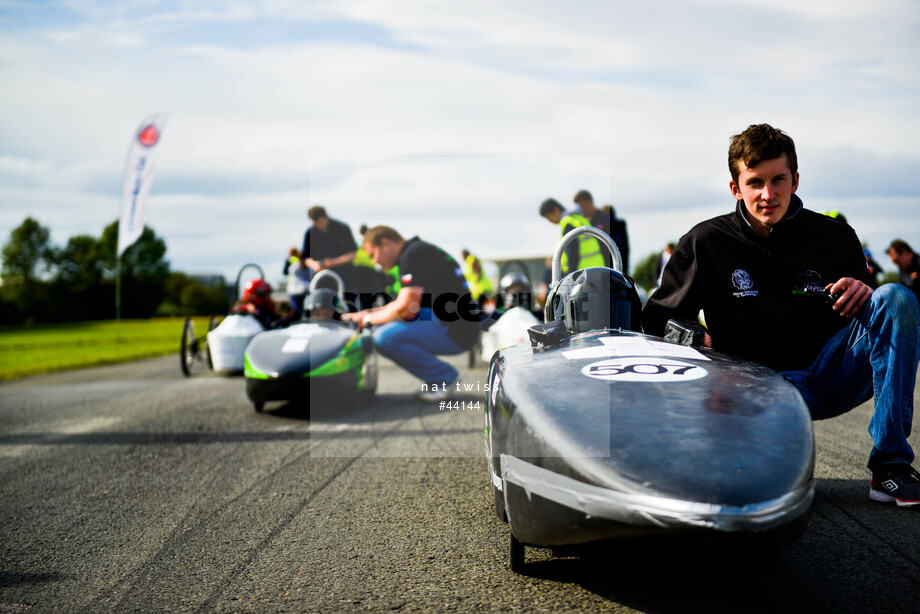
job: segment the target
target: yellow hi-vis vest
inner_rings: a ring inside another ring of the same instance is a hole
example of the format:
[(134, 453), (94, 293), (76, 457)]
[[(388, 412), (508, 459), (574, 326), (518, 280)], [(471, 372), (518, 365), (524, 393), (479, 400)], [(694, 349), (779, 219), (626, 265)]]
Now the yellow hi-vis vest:
[(352, 262), (353, 266), (359, 266), (373, 269), (377, 267), (369, 255), (363, 248), (364, 247), (359, 247), (356, 251), (355, 257)]
[(484, 273), (480, 276), (476, 274), (475, 264), (479, 261), (474, 255), (470, 254), (465, 260), (466, 269), (465, 274), (471, 295), (474, 300), (478, 300), (483, 294), (491, 294), (492, 290), (491, 282), (485, 274), (480, 261), (478, 269)]
[[(398, 265), (387, 271), (382, 271), (390, 283), (383, 289), (384, 293), (388, 294), (391, 298), (395, 298), (401, 288)], [(361, 247), (359, 247), (352, 262), (353, 266), (358, 267), (364, 267), (379, 270), (368, 253)]]
[[(597, 266), (604, 267), (605, 263), (600, 242), (594, 237), (588, 234), (582, 234), (577, 237), (578, 245), (579, 261), (576, 269), (570, 269), (567, 254), (563, 251), (561, 263), (561, 270), (564, 275), (574, 270)], [(574, 227), (591, 226), (590, 222), (582, 215), (573, 213), (565, 216), (560, 220), (559, 225), (564, 234), (567, 224)]]

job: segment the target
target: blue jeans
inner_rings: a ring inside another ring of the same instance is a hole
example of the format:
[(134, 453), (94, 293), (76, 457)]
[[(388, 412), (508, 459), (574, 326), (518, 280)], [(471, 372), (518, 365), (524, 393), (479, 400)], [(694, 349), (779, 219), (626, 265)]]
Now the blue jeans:
[(458, 372), (453, 366), (438, 359), (436, 355), (450, 355), (459, 354), (466, 351), (449, 335), (447, 325), (434, 317), (431, 309), (421, 309), (417, 320), (409, 322), (398, 321), (385, 324), (374, 330), (374, 339), (379, 352), (427, 384), (450, 384), (458, 378)]
[(306, 294), (304, 293), (297, 294), (289, 294), (289, 300), (291, 307), (291, 316), (299, 318), (303, 311), (303, 305)]
[(807, 369), (782, 372), (783, 376), (797, 387), (809, 407), (813, 419), (818, 420), (838, 416), (867, 401), (875, 394), (875, 409), (868, 428), (874, 444), (868, 463), (870, 471), (889, 463), (912, 462), (914, 455), (907, 439), (911, 431), (914, 390), (920, 356), (920, 307), (914, 294), (904, 286), (890, 282), (875, 290), (860, 315), (839, 331), (827, 342), (812, 366)]

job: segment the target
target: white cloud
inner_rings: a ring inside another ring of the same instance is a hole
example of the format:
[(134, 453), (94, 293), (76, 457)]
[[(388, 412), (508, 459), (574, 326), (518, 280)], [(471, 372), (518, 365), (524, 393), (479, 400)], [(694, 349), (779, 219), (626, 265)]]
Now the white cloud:
[(0, 175), (3, 179), (3, 184), (21, 183), (29, 185), (40, 184), (47, 177), (57, 171), (56, 161), (51, 159), (37, 160), (13, 156), (0, 156)]
[(911, 0), (878, 0), (871, 2), (860, 0), (810, 0), (806, 2), (799, 0), (698, 0), (698, 4), (709, 4), (717, 7), (728, 8), (732, 7), (782, 13), (791, 18), (804, 18), (818, 20), (835, 20), (848, 21), (874, 17), (881, 13), (890, 13), (910, 10), (912, 5)]

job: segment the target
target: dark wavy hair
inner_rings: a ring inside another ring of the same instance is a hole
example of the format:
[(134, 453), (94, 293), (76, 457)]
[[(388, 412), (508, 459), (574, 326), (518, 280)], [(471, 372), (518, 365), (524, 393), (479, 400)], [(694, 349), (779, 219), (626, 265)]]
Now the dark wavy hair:
[(324, 207), (319, 205), (311, 207), (308, 211), (308, 216), (311, 221), (315, 222), (325, 217), (328, 217), (327, 213)]
[(792, 138), (781, 130), (774, 128), (768, 124), (754, 124), (745, 129), (742, 133), (732, 136), (728, 154), (728, 163), (733, 182), (737, 183), (739, 174), (739, 161), (749, 168), (756, 166), (763, 161), (779, 158), (785, 154), (788, 165), (793, 175), (797, 172), (797, 156)]

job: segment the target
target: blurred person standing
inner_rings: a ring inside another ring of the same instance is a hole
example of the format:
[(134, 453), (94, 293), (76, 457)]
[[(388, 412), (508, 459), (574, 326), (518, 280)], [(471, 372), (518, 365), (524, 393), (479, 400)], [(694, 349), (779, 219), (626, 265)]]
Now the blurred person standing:
[[(357, 247), (350, 228), (342, 222), (329, 217), (324, 207), (317, 205), (308, 209), (308, 216), (312, 224), (305, 233), (301, 253), (304, 264), (316, 273), (328, 269), (338, 274), (344, 282), (346, 298), (351, 303), (355, 302), (357, 292), (353, 263), (357, 251)], [(334, 285), (330, 288), (335, 289)]]
[(617, 217), (613, 205), (605, 205), (601, 210), (604, 214), (608, 216), (610, 227), (609, 233), (620, 251), (623, 267), (623, 274), (629, 274), (629, 261), (630, 251), (628, 234), (625, 220)]
[(881, 277), (884, 273), (884, 271), (878, 262), (874, 260), (874, 258), (870, 250), (864, 249), (864, 254), (869, 272), (870, 276), (870, 284), (872, 288), (876, 288), (879, 286)]
[[(602, 247), (598, 239), (588, 234), (581, 234), (573, 241), (568, 244), (561, 258), (561, 267), (563, 275), (584, 268), (606, 265)], [(551, 197), (542, 203), (539, 210), (540, 215), (550, 222), (559, 226), (561, 230), (561, 238), (573, 229), (585, 226), (591, 226), (590, 222), (583, 216), (577, 213), (565, 213), (564, 209), (560, 203)]]
[(662, 277), (666, 266), (676, 246), (674, 243), (668, 243), (665, 248), (659, 256), (657, 267), (657, 286), (661, 286)]
[(295, 247), (290, 247), (289, 255), (283, 266), (283, 273), (287, 278), (286, 289), (291, 307), (290, 320), (298, 320), (303, 312), (303, 302), (313, 275), (313, 270), (304, 265), (299, 250)]
[[(617, 246), (620, 253), (624, 274), (629, 272), (629, 242), (625, 221), (616, 217), (615, 209), (610, 205), (606, 205), (600, 209), (596, 208), (591, 193), (586, 190), (581, 190), (575, 196), (573, 200), (580, 208), (582, 214), (592, 225), (608, 234)], [(604, 249), (602, 253), (607, 267), (611, 267), (612, 262), (611, 255)]]
[(898, 267), (900, 274), (900, 283), (911, 289), (920, 301), (920, 262), (920, 258), (906, 242), (897, 238), (889, 246), (887, 252), (892, 262)]
[(481, 304), (490, 299), (493, 289), (491, 283), (482, 266), (481, 260), (471, 253), (466, 249), (462, 249), (461, 254), (463, 259), (464, 271), (472, 297)]

